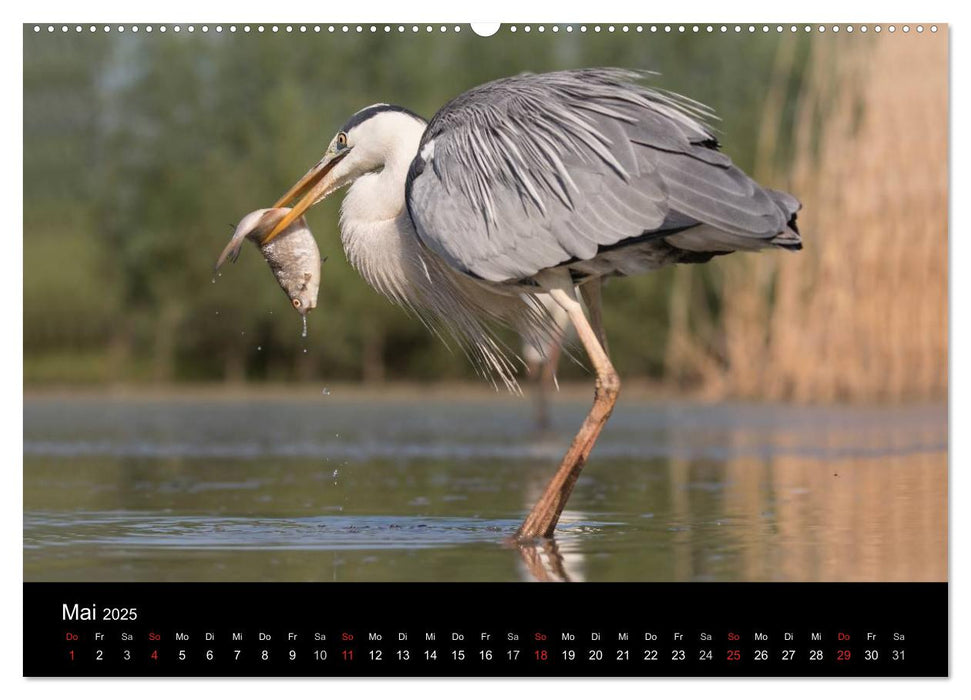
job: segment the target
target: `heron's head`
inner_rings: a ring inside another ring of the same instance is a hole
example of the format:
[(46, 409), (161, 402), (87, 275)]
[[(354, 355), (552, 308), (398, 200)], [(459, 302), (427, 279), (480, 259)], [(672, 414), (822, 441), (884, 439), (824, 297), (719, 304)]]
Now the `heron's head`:
[(376, 104), (356, 112), (334, 136), (322, 158), (285, 194), (273, 206), (282, 207), (295, 200), (292, 210), (277, 223), (263, 240), (264, 244), (276, 237), (308, 209), (322, 201), (330, 194), (365, 174), (383, 169), (397, 146), (405, 139), (424, 130), (425, 123), (422, 118), (404, 108), (386, 104)]

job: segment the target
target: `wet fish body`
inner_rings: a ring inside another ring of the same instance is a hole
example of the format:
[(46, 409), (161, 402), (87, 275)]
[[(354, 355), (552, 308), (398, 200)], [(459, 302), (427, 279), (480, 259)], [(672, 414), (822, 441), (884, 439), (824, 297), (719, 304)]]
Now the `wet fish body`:
[(260, 246), (261, 251), (281, 287), (292, 300), (301, 300), (301, 306), (297, 308), (308, 310), (316, 306), (320, 278), (321, 258), (317, 245), (305, 222), (301, 218), (295, 225), (303, 222), (303, 227), (290, 233), (278, 236), (267, 244)]
[(217, 269), (228, 259), (235, 263), (245, 239), (251, 240), (260, 250), (282, 289), (287, 295), (295, 309), (303, 314), (316, 307), (321, 271), (321, 257), (315, 240), (304, 217), (300, 217), (270, 242), (263, 245), (262, 240), (280, 219), (290, 211), (286, 208), (256, 210), (244, 217), (236, 228), (233, 237), (224, 249), (216, 264)]

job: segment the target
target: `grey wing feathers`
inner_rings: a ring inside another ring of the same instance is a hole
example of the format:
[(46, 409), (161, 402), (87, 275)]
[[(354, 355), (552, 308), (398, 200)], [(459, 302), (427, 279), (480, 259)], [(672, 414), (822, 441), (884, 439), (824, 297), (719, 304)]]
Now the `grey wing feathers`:
[(639, 85), (642, 74), (613, 69), (590, 69), (507, 78), (472, 89), (444, 106), (428, 125), (407, 180), (407, 205), (421, 240), (458, 270), (492, 281), (520, 279), (569, 260), (589, 260), (602, 248), (654, 232), (672, 231), (666, 240), (674, 246), (695, 227), (684, 248), (697, 251), (711, 235), (712, 251), (776, 246), (776, 236), (787, 236), (782, 247), (797, 247), (799, 233), (788, 226), (800, 204), (791, 195), (761, 188), (717, 149), (717, 140), (703, 121), (713, 116), (703, 106), (681, 97)]

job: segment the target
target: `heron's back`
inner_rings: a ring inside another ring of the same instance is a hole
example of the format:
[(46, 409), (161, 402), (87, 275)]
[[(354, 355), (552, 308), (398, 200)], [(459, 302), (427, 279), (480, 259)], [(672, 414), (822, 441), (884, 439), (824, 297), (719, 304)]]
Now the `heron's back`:
[(565, 265), (626, 275), (678, 262), (700, 262), (718, 254), (769, 247), (800, 248), (801, 240), (793, 222), (800, 204), (790, 195), (763, 188), (731, 163), (702, 119), (711, 115), (703, 106), (681, 97), (639, 85), (636, 74), (608, 68), (511, 77), (470, 90), (443, 107), (428, 124), (406, 182), (406, 200), (421, 241), (459, 271), (494, 283), (527, 280), (543, 270)]

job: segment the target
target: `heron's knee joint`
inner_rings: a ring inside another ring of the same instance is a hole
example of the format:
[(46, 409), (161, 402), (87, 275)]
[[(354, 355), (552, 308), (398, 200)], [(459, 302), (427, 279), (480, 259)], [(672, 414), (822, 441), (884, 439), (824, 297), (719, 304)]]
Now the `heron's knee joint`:
[(608, 371), (600, 374), (597, 379), (596, 390), (596, 395), (612, 398), (616, 398), (620, 391), (621, 383), (619, 375), (612, 368)]

